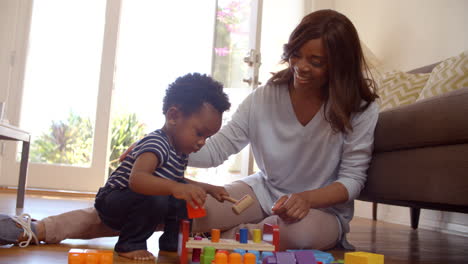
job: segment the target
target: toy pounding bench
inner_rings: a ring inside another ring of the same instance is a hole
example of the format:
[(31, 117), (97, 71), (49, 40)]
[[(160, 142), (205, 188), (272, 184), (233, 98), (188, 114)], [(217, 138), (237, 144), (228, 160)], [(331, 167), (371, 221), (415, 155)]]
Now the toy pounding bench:
[(178, 257), (179, 255), (180, 264), (188, 264), (188, 248), (196, 249), (200, 249), (208, 246), (217, 249), (227, 250), (242, 249), (247, 250), (268, 251), (275, 252), (279, 250), (279, 227), (276, 225), (264, 224), (262, 239), (261, 241), (257, 241), (254, 233), (254, 241), (240, 238), (240, 242), (235, 239), (219, 239), (219, 236), (212, 240), (205, 238), (196, 241), (193, 237), (189, 237), (190, 229), (190, 222), (187, 220), (182, 220), (180, 225), (179, 234)]

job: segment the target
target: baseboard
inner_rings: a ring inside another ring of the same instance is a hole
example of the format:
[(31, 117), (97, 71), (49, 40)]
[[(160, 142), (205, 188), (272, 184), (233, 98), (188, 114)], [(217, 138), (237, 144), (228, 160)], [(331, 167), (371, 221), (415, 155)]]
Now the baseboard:
[[(467, 237), (468, 235), (468, 214), (445, 212), (433, 210), (421, 209), (421, 211), (418, 228), (455, 235)], [(408, 207), (396, 206), (382, 204), (378, 204), (377, 215), (377, 219), (381, 221), (408, 226), (410, 226), (410, 211)], [(359, 201), (355, 203), (355, 216), (372, 219), (372, 203)]]
[[(419, 223), (419, 227), (424, 229), (437, 231), (450, 234), (463, 236), (468, 238), (468, 215), (463, 214), (459, 213), (445, 212), (432, 210), (428, 210), (422, 209)], [(455, 222), (446, 220), (446, 219), (457, 218), (452, 216), (458, 216), (459, 221)], [(438, 215), (435, 218), (434, 215)]]
[[(94, 198), (96, 194), (97, 193), (87, 192), (82, 192), (66, 190), (43, 189), (33, 188), (26, 188), (25, 192), (27, 196), (28, 195), (32, 195), (51, 196), (72, 197), (83, 198)], [(18, 188), (14, 187), (4, 186), (0, 186), (0, 192), (3, 193), (16, 193)]]

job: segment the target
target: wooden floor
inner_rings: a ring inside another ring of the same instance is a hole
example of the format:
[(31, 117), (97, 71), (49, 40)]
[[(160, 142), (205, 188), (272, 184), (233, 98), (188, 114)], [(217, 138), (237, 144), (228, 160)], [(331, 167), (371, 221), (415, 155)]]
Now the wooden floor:
[[(422, 263), (426, 264), (445, 263), (455, 264), (468, 263), (468, 237), (464, 237), (420, 229), (416, 231), (407, 226), (393, 224), (361, 218), (355, 218), (351, 224), (351, 232), (348, 236), (349, 241), (360, 251), (374, 252), (385, 255), (385, 264), (397, 264), (408, 263), (415, 264)], [(21, 248), (17, 246), (0, 246), (0, 263), (29, 264), (35, 263), (62, 264), (67, 263), (67, 251), (72, 248), (112, 249), (117, 238), (100, 238), (89, 240), (66, 240), (57, 245), (44, 245)], [(50, 215), (65, 212), (69, 210), (90, 207), (93, 203), (93, 199), (85, 198), (54, 197), (50, 196), (27, 195), (24, 209), (19, 211), (15, 210), (15, 193), (0, 193), (0, 213), (12, 214), (25, 212), (37, 219)], [(158, 252), (158, 238), (161, 233), (157, 232), (149, 240), (148, 246), (151, 252), (158, 256), (157, 263), (169, 264), (176, 263), (177, 259), (174, 253)], [(114, 255), (114, 263), (153, 263), (156, 261), (131, 261)], [(335, 257), (342, 260), (344, 251), (339, 250), (330, 250)]]

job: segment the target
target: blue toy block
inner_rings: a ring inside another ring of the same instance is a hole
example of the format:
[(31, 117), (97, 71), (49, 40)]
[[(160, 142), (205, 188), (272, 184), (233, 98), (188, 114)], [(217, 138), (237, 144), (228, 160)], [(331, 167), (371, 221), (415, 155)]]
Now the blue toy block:
[(274, 256), (274, 253), (269, 251), (263, 251), (261, 254), (261, 258), (262, 260), (266, 258), (267, 257)]
[(248, 243), (248, 229), (246, 228), (242, 228), (239, 230), (240, 236), (239, 242), (241, 243), (245, 243), (244, 244)]
[(242, 257), (247, 251), (245, 249), (234, 249), (233, 252), (235, 253), (239, 253)]

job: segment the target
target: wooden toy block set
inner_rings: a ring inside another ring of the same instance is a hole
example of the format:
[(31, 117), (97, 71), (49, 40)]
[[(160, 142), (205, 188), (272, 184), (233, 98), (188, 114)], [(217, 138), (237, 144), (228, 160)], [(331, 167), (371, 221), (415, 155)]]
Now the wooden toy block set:
[[(226, 260), (233, 258), (237, 259), (236, 255), (230, 256), (229, 251), (236, 251), (235, 254), (248, 251), (261, 252), (274, 252), (279, 250), (279, 230), (278, 226), (274, 225), (265, 224), (263, 230), (258, 229), (253, 231), (252, 240), (248, 240), (248, 229), (240, 229), (236, 239), (224, 239), (220, 238), (220, 229), (213, 229), (211, 233), (211, 239), (198, 237), (189, 237), (190, 229), (190, 222), (187, 220), (182, 220), (179, 231), (179, 240), (178, 251), (180, 264), (189, 264), (188, 259), (188, 250), (192, 248), (192, 262), (211, 264), (215, 259), (216, 253), (222, 253), (226, 254)], [(220, 256), (220, 261), (225, 258)], [(232, 262), (228, 261), (226, 264)], [(200, 251), (204, 248), (203, 252)], [(237, 263), (242, 264), (243, 262)]]
[[(276, 225), (265, 224), (263, 230), (257, 229), (251, 230), (252, 234), (252, 240), (248, 240), (249, 230), (245, 229), (240, 229), (235, 239), (224, 239), (220, 238), (220, 229), (212, 229), (211, 235), (210, 239), (197, 236), (190, 237), (190, 220), (182, 220), (180, 224), (178, 247), (179, 264), (329, 264), (333, 263), (356, 264), (384, 264), (384, 256), (382, 255), (364, 252), (355, 252), (345, 253), (345, 259), (335, 261), (333, 256), (329, 253), (317, 250), (290, 250), (279, 252), (279, 237), (280, 239), (279, 227)], [(68, 256), (68, 264), (113, 264), (113, 251), (106, 250), (80, 249), (70, 249)], [(232, 209), (234, 213), (239, 214), (249, 207), (253, 203), (253, 199), (247, 195), (238, 200), (228, 197), (224, 199), (233, 203)], [(196, 218), (206, 216), (206, 211), (201, 207), (193, 208), (187, 204), (188, 218)], [(189, 250), (192, 251), (190, 263), (188, 260)]]
[[(224, 239), (220, 238), (220, 229), (212, 229), (211, 234), (211, 239), (197, 236), (193, 237), (189, 237), (190, 227), (190, 222), (187, 220), (182, 220), (179, 232), (179, 244), (178, 248), (179, 264), (329, 264), (333, 263), (356, 264), (384, 264), (384, 255), (364, 252), (353, 252), (345, 253), (345, 260), (335, 260), (332, 254), (317, 250), (295, 250), (279, 251), (279, 227), (275, 225), (264, 224), (263, 230), (257, 229), (251, 230), (252, 234), (252, 240), (248, 239), (248, 229), (240, 229), (235, 239)], [(192, 250), (191, 260), (188, 260), (189, 250)]]

